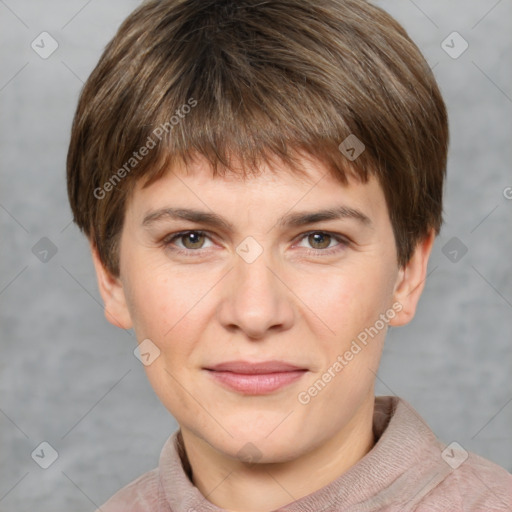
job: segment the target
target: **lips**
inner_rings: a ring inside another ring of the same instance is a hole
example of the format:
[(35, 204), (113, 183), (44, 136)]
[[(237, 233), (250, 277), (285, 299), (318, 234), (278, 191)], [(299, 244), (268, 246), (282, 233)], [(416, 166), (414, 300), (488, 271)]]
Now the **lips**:
[(258, 374), (277, 373), (301, 370), (305, 370), (306, 369), (285, 362), (273, 360), (273, 361), (256, 362), (252, 363), (243, 361), (234, 361), (221, 363), (207, 368), (207, 370), (232, 372), (242, 374)]
[(306, 368), (301, 367), (286, 362), (273, 360), (273, 361), (256, 362), (236, 361), (225, 362), (209, 367), (205, 368), (210, 376), (218, 383), (230, 389), (242, 394), (255, 395), (267, 394), (282, 388), (298, 380), (307, 372)]

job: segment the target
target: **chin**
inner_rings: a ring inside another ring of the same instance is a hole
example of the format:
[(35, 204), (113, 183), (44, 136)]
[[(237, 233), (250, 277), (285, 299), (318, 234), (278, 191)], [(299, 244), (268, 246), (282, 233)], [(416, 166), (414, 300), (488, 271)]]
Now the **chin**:
[(229, 457), (252, 463), (278, 463), (293, 460), (298, 456), (298, 447), (304, 448), (304, 439), (299, 432), (293, 432), (286, 430), (267, 435), (276, 429), (276, 423), (269, 424), (265, 429), (253, 428), (238, 429), (237, 433), (227, 429), (233, 434), (233, 438), (226, 433), (221, 439), (209, 439), (207, 435), (203, 437), (210, 445), (218, 451)]

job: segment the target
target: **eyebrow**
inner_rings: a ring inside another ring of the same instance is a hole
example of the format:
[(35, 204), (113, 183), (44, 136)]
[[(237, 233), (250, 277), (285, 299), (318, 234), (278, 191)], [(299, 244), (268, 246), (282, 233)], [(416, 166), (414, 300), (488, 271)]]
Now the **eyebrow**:
[[(298, 227), (319, 222), (325, 221), (345, 219), (354, 219), (366, 226), (371, 226), (372, 222), (369, 217), (359, 210), (341, 205), (336, 207), (314, 211), (295, 212), (287, 214), (279, 218), (275, 224), (282, 228)], [(231, 232), (234, 228), (233, 224), (228, 221), (223, 217), (215, 213), (192, 209), (184, 208), (169, 208), (157, 209), (145, 215), (142, 225), (147, 227), (156, 222), (167, 219), (187, 220), (195, 223), (199, 223), (207, 225), (213, 228), (223, 229)]]

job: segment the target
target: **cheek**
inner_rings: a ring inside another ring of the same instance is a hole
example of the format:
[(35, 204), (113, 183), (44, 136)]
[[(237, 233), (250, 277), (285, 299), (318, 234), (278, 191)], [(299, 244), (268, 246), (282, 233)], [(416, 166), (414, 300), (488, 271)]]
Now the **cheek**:
[(330, 417), (334, 426), (346, 421), (347, 411), (352, 411), (358, 408), (362, 399), (370, 393), (378, 367), (389, 322), (381, 320), (381, 314), (389, 319), (390, 304), (393, 288), (393, 274), (379, 265), (366, 265), (359, 268), (353, 267), (337, 273), (330, 272), (329, 279), (317, 279), (316, 284), (322, 286), (308, 296), (311, 301), (311, 309), (315, 308), (323, 322), (333, 331), (327, 336), (316, 336), (316, 349), (321, 351), (323, 364), (307, 383), (299, 400), (308, 401), (308, 410), (316, 412), (310, 416), (321, 418)]
[(201, 334), (208, 317), (208, 293), (215, 286), (216, 280), (214, 276), (191, 271), (183, 272), (171, 271), (166, 265), (155, 268), (147, 268), (140, 272), (133, 272), (129, 287), (129, 306), (134, 324), (135, 331), (139, 340), (150, 338), (160, 349), (165, 355), (172, 347), (173, 355), (177, 355), (181, 352), (187, 352)]
[(148, 338), (159, 348), (161, 354), (149, 365), (144, 367), (148, 379), (157, 395), (172, 414), (190, 409), (190, 398), (182, 388), (193, 389), (193, 383), (189, 382), (189, 373), (195, 363), (194, 352), (199, 346), (208, 320), (208, 303), (206, 294), (214, 284), (190, 272), (183, 275), (163, 267), (133, 273), (130, 281), (129, 306), (131, 310), (135, 333), (139, 342)]
[(317, 272), (313, 274), (301, 274), (292, 288), (305, 305), (304, 312), (307, 318), (319, 325), (326, 328), (327, 337), (346, 341), (357, 335), (359, 331), (373, 324), (378, 317), (388, 308), (392, 292), (393, 275), (380, 266), (364, 265), (348, 265), (342, 269), (337, 270), (332, 267), (328, 268), (325, 273)]

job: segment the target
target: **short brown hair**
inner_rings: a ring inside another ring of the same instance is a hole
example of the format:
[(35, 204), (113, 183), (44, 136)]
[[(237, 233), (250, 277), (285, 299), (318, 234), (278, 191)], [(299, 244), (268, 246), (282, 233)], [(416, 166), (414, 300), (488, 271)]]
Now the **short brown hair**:
[[(199, 155), (206, 157), (215, 175), (232, 169), (233, 157), (243, 164), (236, 172), (255, 172), (260, 163), (277, 158), (302, 173), (297, 157), (302, 153), (318, 159), (340, 181), (346, 184), (348, 172), (365, 181), (374, 174), (383, 188), (395, 236), (399, 265), (407, 264), (417, 243), (433, 229), (438, 233), (442, 222), (442, 197), (448, 145), (448, 123), (445, 105), (429, 66), (405, 31), (386, 11), (360, 0), (155, 0), (144, 3), (125, 20), (107, 47), (82, 90), (73, 124), (67, 162), (68, 193), (75, 221), (97, 247), (101, 260), (114, 276), (119, 274), (118, 240), (122, 227), (127, 200), (134, 184), (143, 177), (146, 185), (161, 176), (178, 158), (187, 163)], [(351, 134), (365, 145), (365, 149), (353, 162), (338, 146)]]

